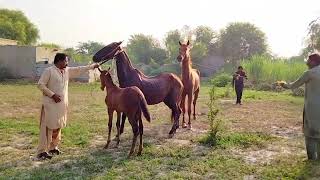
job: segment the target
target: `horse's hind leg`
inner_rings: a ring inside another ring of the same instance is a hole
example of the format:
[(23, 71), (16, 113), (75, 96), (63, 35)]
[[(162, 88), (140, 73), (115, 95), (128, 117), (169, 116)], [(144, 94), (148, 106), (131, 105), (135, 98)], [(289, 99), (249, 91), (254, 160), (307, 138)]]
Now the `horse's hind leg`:
[(117, 115), (117, 124), (116, 122), (117, 130), (117, 134), (115, 140), (117, 142), (116, 146), (117, 148), (120, 142), (120, 125), (121, 117), (121, 113), (118, 112)]
[(139, 133), (138, 120), (137, 122), (136, 115), (131, 115), (129, 116), (128, 116), (130, 124), (131, 124), (133, 133), (133, 139), (132, 144), (128, 157), (129, 157), (134, 153), (135, 149), (135, 148), (137, 137)]
[(193, 110), (194, 108), (193, 117), (195, 121), (196, 119), (196, 104), (198, 97), (200, 89), (199, 87), (194, 93), (193, 106), (194, 106)]
[(111, 134), (112, 126), (113, 114), (113, 110), (108, 109), (108, 114), (109, 118), (108, 125), (108, 136), (107, 143), (104, 148), (107, 149), (111, 141)]
[(141, 116), (141, 111), (138, 116), (139, 122), (139, 127), (140, 141), (138, 155), (141, 155), (142, 154), (143, 146), (143, 124)]

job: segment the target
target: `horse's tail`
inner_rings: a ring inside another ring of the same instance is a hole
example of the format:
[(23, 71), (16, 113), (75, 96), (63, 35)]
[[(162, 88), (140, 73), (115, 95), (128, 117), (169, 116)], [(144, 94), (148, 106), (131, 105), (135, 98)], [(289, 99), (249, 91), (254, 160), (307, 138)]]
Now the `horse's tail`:
[(144, 95), (140, 96), (140, 101), (139, 105), (140, 103), (140, 108), (144, 116), (149, 123), (151, 121), (151, 117), (147, 107), (147, 103), (144, 96), (142, 96)]

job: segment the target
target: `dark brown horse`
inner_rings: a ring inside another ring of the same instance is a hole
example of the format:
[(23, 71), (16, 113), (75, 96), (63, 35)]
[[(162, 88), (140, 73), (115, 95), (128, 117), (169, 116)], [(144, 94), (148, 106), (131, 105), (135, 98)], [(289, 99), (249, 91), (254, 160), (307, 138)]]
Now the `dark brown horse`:
[[(179, 106), (181, 95), (183, 89), (183, 85), (180, 79), (175, 75), (171, 73), (163, 73), (157, 76), (153, 77), (149, 77), (144, 75), (144, 74), (133, 67), (129, 58), (124, 50), (120, 46), (121, 42), (117, 43), (116, 42), (108, 45), (96, 53), (93, 57), (93, 61), (96, 62), (107, 61), (114, 58), (116, 60), (117, 72), (120, 87), (125, 88), (123, 87), (137, 86), (143, 93), (145, 97), (148, 104), (151, 105), (157, 104), (163, 102), (172, 110), (171, 117), (174, 121), (173, 125), (169, 133), (170, 138), (175, 134), (176, 130), (179, 126), (179, 117), (181, 113), (181, 110)], [(124, 121), (126, 117), (125, 114), (122, 114), (121, 134), (123, 131), (123, 127)]]
[(191, 104), (193, 100), (193, 106), (194, 110), (193, 115), (195, 120), (196, 118), (196, 104), (198, 97), (198, 96), (200, 89), (200, 72), (197, 70), (192, 68), (192, 63), (190, 51), (191, 47), (190, 48), (190, 44), (189, 40), (186, 44), (182, 44), (179, 40), (180, 47), (179, 56), (178, 54), (177, 60), (182, 63), (182, 80), (184, 87), (182, 95), (181, 106), (182, 109), (183, 123), (182, 127), (185, 128), (187, 127), (185, 123), (184, 115), (185, 113), (185, 99), (187, 95), (188, 97), (188, 103), (187, 101), (188, 109), (188, 116), (189, 120), (188, 123), (188, 127), (191, 128), (191, 122), (190, 118), (191, 114)]
[[(117, 118), (120, 123), (121, 112), (126, 114), (130, 123), (132, 127), (133, 135), (134, 133), (131, 149), (129, 155), (130, 157), (134, 153), (137, 137), (140, 133), (140, 140), (138, 156), (139, 154), (140, 156), (143, 148), (143, 141), (142, 137), (143, 133), (143, 125), (141, 117), (141, 111), (149, 123), (150, 121), (150, 116), (149, 112), (147, 108), (147, 103), (143, 94), (140, 89), (134, 86), (129, 87), (125, 88), (120, 88), (113, 83), (109, 70), (107, 71), (101, 71), (99, 67), (100, 74), (101, 86), (101, 90), (104, 90), (106, 87), (107, 95), (105, 99), (105, 102), (107, 106), (109, 119), (108, 126), (108, 139), (105, 148), (109, 148), (108, 147), (111, 141), (110, 137), (111, 135), (112, 124), (113, 116), (114, 111), (116, 111), (118, 116)], [(117, 121), (117, 146), (119, 145), (120, 139), (120, 125)]]

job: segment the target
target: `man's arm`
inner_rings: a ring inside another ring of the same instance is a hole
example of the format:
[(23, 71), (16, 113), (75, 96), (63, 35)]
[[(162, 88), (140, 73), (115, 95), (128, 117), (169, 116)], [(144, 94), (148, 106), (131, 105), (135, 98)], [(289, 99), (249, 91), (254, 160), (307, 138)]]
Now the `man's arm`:
[(49, 69), (46, 69), (42, 74), (38, 82), (37, 86), (46, 96), (51, 97), (56, 93), (53, 92), (49, 89), (48, 89), (47, 85), (50, 78), (50, 73)]
[(72, 67), (68, 67), (69, 77), (70, 78), (74, 78), (79, 76), (85, 72), (89, 72), (87, 71), (92, 70), (98, 67), (99, 67), (99, 65), (95, 63), (90, 65), (84, 66)]
[(294, 82), (293, 83), (285, 84), (284, 87), (292, 89), (295, 89), (301, 86), (309, 81), (311, 77), (310, 78), (310, 74), (311, 72), (309, 71), (305, 71), (307, 72), (304, 72), (302, 76)]

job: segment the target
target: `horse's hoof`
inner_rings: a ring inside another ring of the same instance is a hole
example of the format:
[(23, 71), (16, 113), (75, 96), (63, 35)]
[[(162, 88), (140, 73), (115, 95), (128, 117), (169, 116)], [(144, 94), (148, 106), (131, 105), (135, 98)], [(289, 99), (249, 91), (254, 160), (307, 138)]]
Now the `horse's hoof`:
[(182, 128), (187, 128), (187, 126), (184, 122), (182, 125)]
[(167, 137), (172, 138), (174, 137), (174, 133), (170, 134), (169, 135), (169, 136)]
[(127, 157), (127, 158), (131, 158), (134, 152), (130, 152)]
[(108, 149), (108, 145), (106, 145), (105, 144), (104, 149)]
[(190, 123), (188, 126), (188, 130), (191, 130), (192, 129), (192, 125)]
[(142, 154), (141, 150), (140, 152), (137, 153), (137, 156), (141, 156)]

